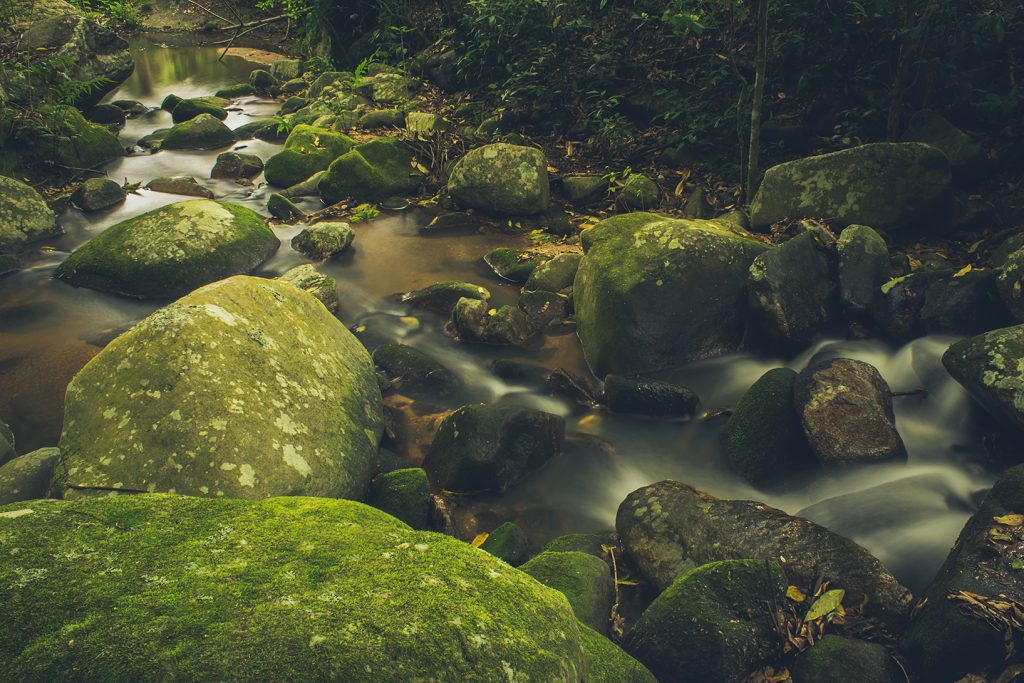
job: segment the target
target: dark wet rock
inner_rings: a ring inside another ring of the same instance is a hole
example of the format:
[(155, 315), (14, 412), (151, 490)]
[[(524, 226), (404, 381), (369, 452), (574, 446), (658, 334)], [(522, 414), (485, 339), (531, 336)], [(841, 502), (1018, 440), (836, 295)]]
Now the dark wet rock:
[(837, 245), (839, 292), (842, 305), (851, 314), (863, 314), (870, 310), (881, 296), (881, 288), (891, 277), (891, 268), (888, 248), (883, 238), (871, 227), (860, 225), (851, 225), (841, 232)]
[(74, 251), (55, 271), (55, 276), (76, 285), (138, 298), (173, 298), (185, 294), (202, 285), (240, 273), (247, 273), (271, 256), (279, 246), (279, 241), (260, 216), (250, 209), (231, 203), (206, 200), (192, 200), (171, 204), (123, 221), (107, 229)]
[(1024, 324), (992, 331), (953, 343), (942, 356), (942, 363), (951, 376), (967, 389), (968, 393), (989, 411), (1017, 429), (1024, 430)]
[(535, 220), (542, 230), (552, 235), (564, 237), (572, 235), (575, 229), (570, 219), (569, 215), (562, 207), (555, 205), (549, 205), (548, 209), (538, 216)]
[(218, 90), (213, 96), (227, 99), (234, 99), (255, 94), (255, 89), (248, 83), (238, 83)]
[(136, 143), (139, 148), (153, 152), (158, 151), (167, 135), (170, 131), (170, 128), (158, 129), (140, 138)]
[(470, 493), (492, 490), (504, 491), (529, 472), (541, 466), (560, 452), (565, 436), (565, 419), (559, 416), (518, 406), (474, 404), (460, 408), (443, 420), (435, 436), (424, 465), (441, 487), (447, 490)]
[(984, 150), (978, 142), (941, 116), (931, 111), (921, 111), (914, 114), (904, 135), (906, 141), (925, 143), (942, 151), (948, 159), (954, 175), (959, 180), (965, 180), (978, 173), (983, 167), (985, 160)]
[(557, 368), (549, 373), (546, 379), (546, 385), (552, 393), (572, 400), (579, 405), (589, 408), (597, 407), (602, 387), (591, 380), (589, 376), (580, 375), (561, 368)]
[(657, 683), (657, 680), (649, 670), (606, 637), (582, 624), (580, 629), (587, 662), (587, 683)]
[(526, 250), (503, 247), (499, 247), (489, 252), (484, 256), (484, 260), (498, 276), (516, 283), (525, 283), (539, 265), (551, 258), (539, 253)]
[(228, 116), (225, 107), (231, 103), (223, 98), (215, 97), (199, 97), (183, 99), (176, 104), (171, 111), (173, 123), (181, 123), (192, 119), (204, 113), (222, 121)]
[(710, 563), (694, 569), (675, 581), (647, 608), (625, 641), (625, 649), (650, 669), (660, 680), (711, 683), (743, 680), (747, 674), (770, 659), (776, 652), (776, 638), (766, 605), (783, 603), (787, 584), (786, 577), (778, 561), (763, 559), (740, 559)]
[[(58, 492), (77, 485), (135, 490), (174, 491), (183, 495), (255, 499), (278, 495), (362, 498), (375, 467), (378, 441), (383, 427), (381, 399), (370, 356), (360, 342), (312, 296), (283, 281), (237, 276), (204, 287), (155, 312), (110, 343), (71, 381), (65, 401), (65, 421), (60, 443), (63, 456), (54, 482)], [(110, 458), (114, 452), (127, 456)]]
[(443, 394), (453, 389), (459, 382), (454, 373), (430, 355), (414, 347), (398, 343), (390, 343), (377, 347), (372, 356), (375, 363), (393, 382), (401, 392), (422, 392), (430, 394)]
[(187, 121), (174, 125), (168, 132), (161, 143), (161, 148), (170, 150), (181, 149), (214, 149), (224, 147), (232, 144), (237, 140), (234, 132), (223, 123), (215, 117), (207, 113), (203, 113)]
[(845, 465), (876, 462), (906, 457), (906, 449), (895, 427), (890, 388), (875, 368), (865, 362), (844, 358), (838, 358), (813, 365), (800, 372), (793, 387), (795, 405), (809, 443), (817, 459), (824, 465)]
[[(1007, 654), (1008, 611), (995, 608), (996, 601), (1010, 604), (1017, 611), (1024, 602), (1024, 582), (1017, 567), (1024, 552), (1024, 526), (1020, 526), (1020, 516), (1024, 511), (1024, 466), (1019, 465), (1004, 472), (964, 528), (938, 574), (924, 593), (927, 601), (914, 617), (904, 635), (902, 646), (918, 675), (929, 681), (954, 681), (971, 672), (996, 676), (1005, 667)], [(993, 624), (964, 593), (990, 606)]]
[(321, 196), (325, 203), (332, 204), (349, 197), (361, 201), (380, 201), (389, 197), (413, 194), (417, 191), (422, 181), (422, 175), (411, 166), (412, 152), (405, 144), (395, 139), (385, 138), (358, 145), (335, 160), (321, 179), (319, 186)]
[(447, 212), (434, 217), (429, 224), (420, 228), (419, 232), (424, 235), (443, 234), (469, 234), (476, 233), (480, 227), (480, 221), (469, 212)]
[(505, 522), (489, 533), (487, 539), (479, 546), (482, 550), (498, 558), (512, 566), (517, 567), (526, 562), (529, 555), (529, 547), (528, 540), (525, 534), (515, 523)]
[(113, 104), (100, 104), (91, 108), (88, 112), (86, 118), (91, 122), (106, 125), (110, 125), (119, 128), (123, 127), (126, 122), (126, 112), (119, 107)]
[(617, 511), (616, 527), (624, 548), (645, 578), (661, 590), (693, 568), (720, 560), (754, 558), (787, 558), (786, 572), (792, 584), (813, 585), (820, 576), (829, 577), (832, 587), (846, 590), (848, 604), (860, 604), (865, 600), (868, 615), (881, 617), (889, 623), (898, 625), (910, 607), (911, 595), (879, 561), (858, 544), (811, 522), (758, 502), (721, 500), (676, 481), (663, 481), (639, 489), (628, 495)]
[(705, 189), (701, 186), (699, 186), (692, 191), (683, 204), (682, 211), (684, 217), (696, 219), (710, 219), (714, 214), (714, 210), (708, 201), (705, 195)]
[(736, 405), (722, 433), (725, 453), (733, 469), (754, 486), (786, 477), (815, 463), (794, 403), (794, 387), (798, 374), (789, 368), (777, 368), (767, 372), (747, 390)]
[(256, 69), (251, 72), (249, 78), (249, 83), (256, 92), (264, 93), (269, 92), (277, 86), (278, 80), (269, 71), (262, 69)]
[(608, 180), (602, 176), (590, 175), (564, 176), (560, 182), (562, 192), (573, 205), (581, 207), (589, 206), (602, 201), (607, 195), (609, 187)]
[(543, 552), (522, 565), (519, 569), (545, 585), (555, 589), (565, 595), (579, 620), (599, 633), (607, 634), (613, 600), (614, 589), (612, 575), (607, 564), (602, 560), (585, 553), (570, 551), (566, 552)]
[(1014, 322), (997, 292), (996, 283), (998, 272), (994, 270), (973, 270), (958, 276), (954, 275), (934, 282), (926, 289), (924, 301), (919, 316), (926, 332), (965, 335), (972, 335), (1008, 325)]
[(0, 505), (29, 500), (44, 498), (48, 496), (50, 489), (50, 483), (56, 463), (60, 455), (60, 450), (56, 448), (43, 448), (12, 459), (0, 466)]
[(618, 543), (614, 530), (600, 533), (584, 533), (568, 534), (554, 538), (543, 548), (542, 552), (582, 552), (603, 559), (607, 553), (603, 550), (603, 546), (614, 546)]
[(660, 204), (661, 197), (659, 188), (653, 180), (642, 174), (631, 174), (620, 189), (616, 197), (616, 205), (623, 211), (643, 211), (655, 208)]
[(0, 420), (0, 466), (16, 457), (15, 440), (14, 434), (8, 425)]
[(297, 96), (292, 96), (285, 101), (277, 113), (277, 116), (283, 117), (300, 110), (308, 105), (310, 101), (306, 98)]
[(420, 468), (409, 468), (392, 471), (378, 476), (372, 483), (368, 501), (370, 505), (404, 522), (414, 529), (425, 530), (429, 529), (430, 513), (432, 507), (429, 484), (426, 472)]
[(561, 292), (572, 287), (576, 274), (583, 257), (582, 253), (562, 253), (556, 255), (544, 262), (537, 265), (524, 285), (524, 291), (530, 291)]
[(450, 313), (457, 302), (464, 298), (478, 300), (486, 303), (490, 297), (490, 292), (484, 287), (464, 282), (447, 280), (439, 282), (420, 289), (407, 292), (401, 295), (400, 300), (413, 306), (445, 314)]
[(493, 373), (498, 377), (514, 383), (525, 383), (539, 387), (545, 385), (550, 372), (546, 367), (532, 363), (509, 358), (499, 358), (493, 362), (491, 368)]
[(298, 125), (289, 134), (282, 151), (270, 157), (266, 162), (265, 173), (268, 184), (286, 188), (306, 180), (316, 173), (327, 170), (333, 161), (352, 149), (356, 145), (355, 141), (345, 135), (326, 128), (307, 125)]
[(263, 170), (264, 164), (261, 158), (255, 155), (236, 152), (225, 152), (219, 154), (211, 171), (211, 178), (231, 179), (235, 180), (242, 179), (250, 179), (259, 175)]
[(161, 109), (170, 113), (177, 104), (181, 102), (184, 99), (175, 94), (171, 93), (166, 96), (162, 101), (160, 107)]
[(156, 192), (182, 195), (210, 199), (214, 199), (214, 193), (202, 185), (192, 176), (163, 176), (150, 181), (145, 185), (146, 189)]
[(16, 179), (0, 175), (0, 253), (17, 251), (34, 242), (61, 234), (62, 230), (58, 225), (54, 214), (40, 194), (32, 187)]
[(570, 314), (571, 305), (567, 297), (556, 293), (545, 291), (527, 291), (520, 296), (517, 302), (517, 306), (526, 316), (530, 322), (531, 326), (539, 330), (544, 328), (554, 321), (567, 318)]
[(71, 201), (84, 211), (90, 212), (109, 208), (125, 201), (127, 192), (116, 182), (107, 178), (92, 178), (85, 181), (72, 193)]
[(699, 403), (697, 395), (688, 388), (662, 381), (639, 377), (627, 377), (615, 375), (607, 375), (604, 384), (604, 397), (608, 407), (612, 412), (659, 416), (691, 416)]
[(277, 194), (289, 199), (294, 199), (308, 197), (318, 197), (319, 193), (318, 184), (325, 171), (321, 171), (312, 175), (306, 180), (282, 190)]
[(920, 143), (873, 143), (845, 150), (783, 163), (767, 170), (751, 206), (751, 224), (760, 230), (784, 219), (815, 218), (827, 219), (842, 225), (861, 224), (888, 230), (899, 228), (921, 216), (948, 187), (951, 179), (950, 165), (945, 155), (936, 148)]
[(320, 222), (307, 227), (290, 240), (293, 249), (312, 259), (323, 260), (330, 259), (345, 251), (351, 245), (354, 238), (354, 233), (349, 224), (342, 222)]
[(120, 109), (126, 114), (128, 118), (133, 118), (148, 113), (150, 109), (147, 105), (135, 100), (116, 100), (110, 103)]
[(790, 345), (805, 345), (834, 318), (837, 301), (835, 238), (824, 228), (810, 226), (807, 230), (787, 241), (777, 248), (766, 251), (755, 258), (749, 269), (748, 287), (753, 329), (764, 336), (768, 341)]
[(233, 132), (236, 136), (238, 140), (257, 139), (269, 142), (280, 142), (287, 139), (289, 132), (287, 127), (282, 125), (280, 119), (272, 118), (253, 121), (236, 128)]
[(1004, 303), (1016, 321), (1024, 323), (1024, 247), (1010, 253), (1000, 267), (996, 282), (997, 290)]
[(532, 319), (520, 308), (508, 305), (495, 309), (490, 309), (488, 301), (461, 297), (452, 308), (448, 331), (457, 339), (464, 342), (498, 345), (523, 345), (537, 334), (539, 321)]
[(0, 253), (0, 276), (15, 272), (21, 269), (23, 265), (21, 257), (17, 254), (6, 254)]
[(449, 177), (448, 190), (455, 202), (461, 206), (500, 216), (513, 216), (537, 214), (547, 209), (549, 198), (549, 187), (546, 161), (543, 153), (535, 148), (499, 143), (479, 147), (467, 153), (454, 167)]
[(999, 223), (995, 209), (992, 203), (982, 197), (965, 193), (949, 192), (940, 197), (922, 222), (927, 228), (928, 236), (946, 236), (967, 231), (987, 228)]
[(881, 289), (882, 295), (875, 303), (871, 311), (871, 317), (880, 335), (894, 341), (904, 343), (923, 335), (925, 331), (924, 322), (921, 318), (921, 311), (925, 303), (926, 293), (931, 286), (954, 275), (954, 271), (949, 269), (924, 267), (918, 270), (886, 282)]
[(672, 367), (732, 352), (741, 347), (746, 324), (747, 276), (751, 262), (768, 247), (757, 241), (734, 234), (712, 221), (675, 220), (648, 213), (634, 213), (612, 217), (581, 233), (585, 253), (574, 283), (574, 305), (579, 335), (588, 360), (596, 375), (639, 373)]
[(312, 264), (303, 264), (285, 272), (276, 279), (286, 282), (300, 289), (309, 293), (322, 303), (329, 311), (336, 313), (339, 308), (339, 303), (336, 280), (332, 277), (318, 272)]
[(389, 109), (368, 111), (361, 115), (358, 121), (359, 128), (369, 129), (391, 127), (398, 128), (404, 124), (405, 116), (404, 111), (397, 109)]
[(268, 198), (267, 210), (274, 217), (282, 221), (289, 222), (303, 218), (303, 214), (302, 210), (286, 197), (279, 193), (272, 193)]
[(884, 646), (838, 635), (828, 634), (808, 650), (798, 656), (792, 668), (793, 680), (802, 683), (900, 683), (906, 680), (903, 672)]
[[(200, 671), (207, 680), (286, 680), (299, 671), (305, 680), (396, 681), (503, 681), (510, 670), (519, 681), (580, 681), (589, 675), (581, 628), (563, 596), (456, 538), (411, 529), (391, 516), (357, 502), (293, 496), (257, 501), (158, 495), (119, 496), (83, 501), (38, 501), (3, 507), (0, 520), (6, 550), (0, 564), (5, 587), (18, 580), (26, 566), (35, 569), (19, 593), (25, 600), (9, 600), (4, 613), (19, 629), (6, 631), (0, 655), (6, 679), (29, 680), (40, 671), (74, 671), (81, 681), (152, 680), (156, 661), (167, 680), (190, 680)], [(61, 649), (32, 647), (36, 640), (64, 643)], [(83, 571), (88, 558), (102, 563), (96, 571)]]

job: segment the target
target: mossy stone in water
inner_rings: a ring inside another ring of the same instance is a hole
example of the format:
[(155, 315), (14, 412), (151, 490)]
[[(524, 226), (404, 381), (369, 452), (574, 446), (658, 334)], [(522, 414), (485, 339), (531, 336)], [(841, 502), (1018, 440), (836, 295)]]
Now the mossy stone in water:
[(261, 158), (255, 155), (230, 151), (219, 154), (211, 171), (211, 178), (217, 178), (234, 179), (234, 180), (254, 178), (260, 174), (265, 166)]
[(234, 85), (228, 86), (219, 90), (215, 93), (215, 96), (221, 98), (232, 99), (254, 94), (255, 92), (254, 88), (249, 83), (240, 83)]
[(41, 106), (38, 111), (39, 116), (28, 133), (26, 141), (29, 146), (27, 161), (31, 163), (50, 159), (66, 167), (75, 169), (96, 167), (124, 155), (125, 151), (118, 138), (104, 126), (88, 122), (80, 112), (72, 106)]
[(537, 267), (549, 260), (549, 256), (527, 250), (504, 247), (499, 247), (489, 252), (484, 256), (484, 260), (498, 276), (510, 281), (525, 284)]
[(578, 619), (589, 627), (601, 633), (607, 633), (614, 593), (612, 574), (606, 563), (590, 554), (572, 551), (568, 552), (543, 552), (522, 565), (520, 570), (532, 576), (540, 582), (563, 593), (569, 601)]
[(267, 160), (264, 172), (268, 182), (276, 186), (286, 188), (306, 180), (315, 173), (327, 169), (333, 161), (353, 148), (356, 143), (349, 137), (326, 128), (321, 128), (302, 124), (295, 127), (286, 140), (284, 149)]
[(275, 252), (280, 242), (259, 215), (250, 209), (231, 203), (201, 199), (174, 203), (121, 222), (109, 228), (74, 251), (56, 270), (55, 276), (80, 286), (140, 298), (174, 298), (206, 284), (232, 275), (249, 272)]
[(280, 193), (272, 193), (268, 199), (267, 209), (272, 216), (282, 221), (289, 222), (297, 220), (303, 216), (303, 211), (289, 199)]
[(398, 343), (390, 343), (378, 347), (372, 355), (375, 364), (394, 381), (401, 393), (418, 392), (433, 394), (443, 394), (455, 387), (458, 383), (458, 378), (446, 367), (430, 355), (414, 347)]
[(1018, 429), (1024, 429), (1024, 324), (995, 330), (953, 343), (942, 356), (942, 363), (951, 376), (964, 386), (974, 399), (981, 403), (986, 409), (1006, 423)]
[(319, 188), (323, 202), (333, 204), (346, 198), (352, 198), (361, 201), (381, 201), (389, 197), (412, 194), (417, 191), (423, 176), (411, 166), (412, 154), (408, 147), (400, 141), (391, 139), (381, 139), (359, 145), (335, 160), (320, 181)]
[(794, 680), (800, 683), (900, 683), (906, 679), (901, 670), (884, 646), (851, 638), (828, 634), (797, 658), (792, 668)]
[(0, 175), (0, 253), (16, 251), (29, 244), (61, 233), (55, 215), (38, 192), (30, 186), (16, 179)]
[(505, 522), (489, 533), (487, 539), (480, 545), (480, 549), (494, 556), (515, 567), (522, 565), (527, 559), (529, 555), (529, 549), (528, 540), (524, 532), (515, 524), (511, 522)]
[(256, 69), (251, 72), (249, 78), (249, 84), (258, 92), (268, 92), (277, 85), (277, 80), (269, 71), (261, 69)]
[(431, 507), (430, 488), (426, 472), (420, 468), (408, 468), (393, 471), (381, 475), (374, 480), (369, 497), (370, 505), (391, 515), (415, 529), (428, 530)]
[(180, 123), (192, 119), (201, 114), (205, 113), (223, 121), (227, 116), (227, 112), (224, 107), (231, 103), (221, 97), (198, 97), (180, 100), (171, 111), (173, 123)]
[(486, 301), (490, 299), (490, 293), (486, 288), (466, 282), (447, 280), (432, 284), (426, 287), (408, 292), (401, 295), (401, 301), (417, 307), (442, 313), (448, 314), (459, 300), (463, 298), (475, 300)]
[(58, 448), (43, 448), (15, 458), (0, 466), (0, 505), (21, 501), (44, 498), (49, 492), (52, 475), (60, 452)]
[(657, 679), (645, 666), (624, 651), (603, 635), (581, 623), (580, 630), (587, 663), (586, 683), (657, 683)]
[(543, 548), (542, 552), (568, 552), (572, 551), (586, 553), (602, 559), (606, 554), (602, 546), (615, 546), (617, 542), (616, 535), (614, 531), (599, 533), (585, 533), (567, 534), (554, 538)]
[(794, 386), (799, 373), (787, 368), (776, 368), (765, 373), (746, 391), (737, 404), (722, 433), (726, 456), (732, 466), (746, 481), (756, 485), (789, 476), (812, 465), (814, 460), (802, 428), (794, 402)]
[(293, 249), (313, 259), (327, 260), (343, 252), (351, 245), (355, 234), (347, 222), (322, 222), (311, 225), (304, 229), (291, 240), (291, 245)]
[(555, 256), (537, 266), (531, 273), (529, 278), (524, 285), (524, 290), (532, 291), (560, 292), (572, 287), (575, 276), (583, 257), (582, 253), (563, 253)]
[(84, 211), (96, 211), (112, 207), (125, 201), (126, 197), (126, 192), (117, 182), (108, 178), (90, 178), (82, 183), (72, 194), (71, 198), (72, 202)]
[(208, 285), (154, 313), (109, 344), (71, 382), (65, 400), (65, 420), (60, 444), (63, 455), (56, 479), (59, 492), (76, 485), (256, 499), (276, 495), (315, 495), (329, 497), (362, 497), (373, 471), (382, 424), (381, 396), (371, 360), (364, 347), (318, 300), (286, 282), (239, 276)]
[(287, 139), (289, 133), (287, 127), (282, 125), (282, 121), (275, 118), (253, 121), (236, 128), (233, 132), (238, 140), (244, 140), (254, 138), (270, 142), (279, 142)]
[(408, 681), (532, 681), (575, 683), (587, 676), (579, 626), (563, 596), (469, 545), (440, 534), (415, 531), (386, 514), (356, 502), (292, 496), (254, 502), (156, 494), (71, 501), (36, 501), (0, 508), (0, 531), (7, 550), (0, 559), (0, 613), (18, 629), (7, 629), (0, 645), (5, 677), (14, 680), (61, 680), (73, 672), (78, 679), (101, 682), (152, 680), (156, 672), (170, 680), (342, 680), (354, 683), (404, 683)]
[(540, 213), (547, 209), (550, 195), (546, 161), (543, 152), (534, 148), (500, 143), (496, 143), (475, 149), (467, 153), (455, 166), (450, 174), (448, 188), (452, 197), (461, 207), (477, 209), (496, 215), (530, 215)]
[(309, 293), (322, 303), (331, 313), (336, 313), (340, 304), (337, 291), (337, 281), (332, 277), (318, 272), (312, 264), (303, 264), (285, 272), (276, 279), (289, 283), (300, 289)]
[(203, 113), (187, 121), (174, 125), (167, 133), (161, 143), (161, 148), (170, 150), (179, 149), (215, 149), (233, 144), (237, 140), (234, 132), (218, 119), (207, 113)]

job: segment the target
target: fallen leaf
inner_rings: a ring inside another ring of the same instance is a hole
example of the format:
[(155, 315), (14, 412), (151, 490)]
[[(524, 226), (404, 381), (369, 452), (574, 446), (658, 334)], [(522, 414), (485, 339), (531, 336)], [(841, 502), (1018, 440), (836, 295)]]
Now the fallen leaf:
[(1008, 542), (1012, 542), (1013, 538), (1007, 533), (1003, 532), (996, 528), (990, 530), (989, 534), (992, 539), (997, 541)]
[(969, 273), (973, 270), (973, 265), (969, 264), (964, 267), (955, 273), (953, 277), (955, 278), (959, 278)]
[(479, 547), (486, 541), (489, 536), (489, 533), (485, 532), (476, 535), (472, 541), (471, 544), (472, 547)]
[(806, 596), (798, 587), (791, 585), (787, 589), (786, 594), (787, 598), (796, 602), (801, 603), (806, 600)]
[(842, 601), (845, 596), (845, 590), (841, 589), (834, 589), (826, 592), (819, 598), (814, 603), (808, 611), (804, 618), (805, 622), (813, 621), (820, 618), (833, 614), (841, 616), (845, 614), (842, 605)]
[(1024, 514), (1018, 514), (1014, 513), (1001, 516), (996, 516), (992, 519), (997, 523), (1005, 526), (1018, 527), (1024, 524)]

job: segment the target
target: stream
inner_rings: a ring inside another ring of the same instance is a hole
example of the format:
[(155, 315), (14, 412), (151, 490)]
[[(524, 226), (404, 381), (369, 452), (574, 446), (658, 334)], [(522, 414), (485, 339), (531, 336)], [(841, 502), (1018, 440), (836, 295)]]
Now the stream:
[[(658, 375), (694, 389), (703, 401), (694, 420), (667, 420), (615, 415), (586, 410), (537, 388), (506, 383), (489, 370), (494, 359), (508, 358), (582, 374), (589, 372), (572, 328), (549, 333), (532, 348), (495, 348), (457, 344), (443, 334), (444, 319), (400, 304), (392, 295), (449, 278), (486, 285), (498, 305), (515, 301), (516, 286), (498, 279), (480, 259), (495, 246), (524, 246), (523, 237), (501, 234), (422, 237), (417, 231), (430, 217), (417, 208), (353, 224), (357, 236), (350, 252), (317, 268), (338, 280), (342, 321), (370, 347), (396, 340), (422, 349), (449, 367), (461, 379), (462, 389), (438, 402), (393, 395), (386, 400), (396, 414), (394, 453), (385, 453), (384, 463), (418, 465), (441, 413), (468, 402), (515, 402), (566, 416), (568, 436), (564, 453), (502, 495), (457, 499), (454, 509), (466, 537), (512, 520), (523, 528), (535, 549), (559, 534), (611, 529), (618, 504), (633, 489), (666, 478), (676, 479), (720, 497), (754, 499), (809, 518), (864, 545), (914, 591), (920, 590), (934, 575), (974, 507), (978, 492), (994, 480), (982, 464), (981, 442), (966, 393), (945, 373), (939, 359), (953, 338), (930, 336), (897, 349), (875, 340), (822, 339), (794, 359), (737, 354)], [(895, 397), (896, 425), (906, 444), (909, 460), (801, 475), (770, 489), (753, 489), (729, 469), (717, 438), (725, 418), (700, 419), (700, 413), (729, 408), (765, 371), (784, 364), (799, 371), (811, 361), (842, 356), (874, 364), (895, 392), (926, 388), (927, 396)], [(25, 269), (0, 279), (0, 419), (12, 425), (20, 453), (58, 443), (65, 387), (77, 371), (109, 341), (160, 306), (70, 286), (52, 278), (52, 272), (71, 250), (120, 220), (187, 198), (141, 189), (115, 209), (86, 215), (72, 207), (59, 218), (67, 233), (32, 253)], [(142, 37), (133, 41), (134, 75), (106, 99), (136, 99), (155, 109), (169, 92), (184, 97), (207, 95), (227, 85), (244, 81), (256, 64), (231, 55), (220, 63), (218, 48), (170, 48)], [(267, 188), (260, 176), (251, 188), (208, 177), (218, 152), (136, 152), (102, 169), (112, 180), (144, 183), (162, 175), (193, 175), (222, 200), (237, 202), (266, 215)], [(288, 246), (302, 226), (276, 226), (282, 248), (254, 274), (273, 277), (307, 260)], [(275, 114), (281, 103), (249, 97), (237, 101), (226, 122), (231, 128)], [(171, 126), (169, 113), (156, 109), (127, 123), (120, 136), (126, 147), (155, 129)], [(233, 147), (268, 159), (281, 145), (251, 140)], [(317, 209), (319, 200), (304, 200), (303, 209)]]

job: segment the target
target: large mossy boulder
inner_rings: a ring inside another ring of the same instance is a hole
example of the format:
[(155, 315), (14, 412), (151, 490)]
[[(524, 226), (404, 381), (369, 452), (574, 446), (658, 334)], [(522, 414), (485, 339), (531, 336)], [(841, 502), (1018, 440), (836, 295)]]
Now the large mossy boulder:
[(475, 149), (467, 153), (454, 167), (449, 177), (448, 190), (454, 200), (461, 206), (500, 216), (532, 215), (545, 211), (549, 202), (550, 192), (547, 174), (547, 163), (542, 152), (534, 148), (502, 143), (496, 143)]
[(1019, 430), (1024, 430), (1024, 324), (990, 331), (952, 344), (943, 355), (942, 363), (951, 376), (967, 389), (968, 393), (994, 415)]
[(648, 669), (603, 635), (582, 624), (580, 629), (587, 662), (587, 683), (657, 683), (657, 679)]
[(193, 118), (173, 126), (167, 133), (161, 142), (161, 149), (171, 150), (192, 149), (200, 150), (221, 148), (233, 144), (236, 140), (235, 133), (220, 120), (208, 113), (201, 113)]
[(57, 490), (105, 488), (256, 499), (277, 495), (312, 495), (330, 497), (362, 497), (373, 473), (382, 426), (381, 397), (369, 353), (316, 298), (282, 281), (239, 276), (208, 285), (154, 313), (114, 340), (73, 378), (66, 395)]
[(751, 206), (751, 223), (754, 228), (764, 229), (783, 219), (822, 218), (844, 225), (861, 224), (889, 230), (901, 227), (921, 216), (949, 186), (951, 179), (950, 162), (941, 151), (929, 145), (912, 143), (874, 143), (836, 152), (782, 163), (767, 170)]
[(287, 137), (283, 150), (267, 159), (264, 171), (266, 179), (270, 184), (280, 187), (287, 188), (306, 180), (316, 173), (327, 169), (333, 161), (353, 148), (357, 143), (347, 136), (328, 129), (303, 124), (295, 127)]
[(1024, 584), (1019, 567), (1024, 547), (1024, 526), (1020, 523), (1024, 512), (1024, 465), (1018, 465), (1003, 473), (964, 528), (938, 574), (924, 593), (927, 600), (916, 613), (904, 635), (902, 647), (921, 679), (939, 682), (955, 681), (969, 673), (988, 674), (994, 678), (1001, 672), (1019, 640), (1020, 611), (1024, 602)]
[(617, 512), (616, 527), (624, 549), (644, 577), (661, 590), (692, 569), (711, 562), (753, 558), (787, 558), (787, 576), (793, 584), (811, 586), (822, 576), (829, 577), (833, 587), (845, 589), (850, 604), (864, 605), (867, 613), (881, 618), (891, 625), (900, 625), (910, 606), (911, 595), (877, 558), (855, 542), (803, 518), (792, 516), (760, 502), (718, 499), (679, 482), (668, 480), (637, 489), (623, 501)]
[(380, 139), (359, 145), (337, 158), (329, 167), (319, 183), (320, 196), (326, 204), (333, 204), (346, 198), (352, 198), (361, 201), (381, 201), (392, 196), (408, 195), (417, 192), (423, 176), (411, 165), (412, 152), (404, 143), (395, 139)]
[(447, 490), (470, 493), (494, 490), (504, 491), (529, 472), (541, 466), (561, 451), (565, 433), (565, 419), (560, 416), (520, 406), (475, 404), (461, 407), (446, 417), (439, 426), (424, 464), (440, 486)]
[(168, 205), (118, 223), (75, 250), (56, 270), (55, 276), (76, 285), (139, 298), (174, 298), (205, 284), (236, 274), (247, 273), (272, 255), (280, 243), (261, 217), (250, 209), (232, 203), (207, 200), (191, 200)]
[(748, 269), (755, 258), (769, 247), (726, 230), (713, 221), (675, 220), (648, 213), (632, 213), (606, 219), (583, 233), (584, 256), (574, 281), (574, 302), (579, 336), (591, 367), (600, 378), (609, 373), (632, 374), (672, 367), (738, 350), (741, 345), (745, 329), (746, 286)]
[(61, 234), (55, 215), (40, 194), (32, 187), (16, 179), (0, 175), (0, 254), (19, 251), (27, 245), (37, 241)]
[(520, 570), (532, 576), (541, 583), (557, 590), (565, 595), (579, 620), (600, 633), (607, 633), (614, 593), (613, 578), (608, 566), (602, 559), (580, 552), (543, 552), (520, 566)]
[(676, 580), (646, 609), (625, 642), (625, 649), (644, 664), (662, 681), (684, 681), (696, 683), (720, 683), (726, 681), (740, 681), (776, 653), (777, 644), (772, 614), (767, 606), (784, 602), (787, 584), (786, 577), (778, 561), (758, 558), (720, 561), (697, 567)]
[(231, 102), (217, 96), (212, 97), (202, 97), (183, 99), (176, 104), (171, 111), (173, 123), (180, 123), (194, 118), (204, 113), (208, 114), (222, 121), (227, 118), (227, 112), (225, 108)]
[(0, 639), (0, 655), (6, 679), (48, 681), (72, 678), (98, 682), (163, 680), (341, 680), (353, 683), (395, 683), (411, 681), (532, 681), (575, 683), (588, 677), (580, 627), (564, 597), (498, 560), (446, 535), (415, 531), (390, 516), (357, 502), (305, 497), (281, 497), (256, 502), (156, 494), (75, 501), (37, 501), (0, 508), (0, 532), (6, 551), (0, 559), (0, 617), (9, 625)]
[(102, 125), (91, 123), (74, 107), (61, 105), (40, 107), (35, 118), (19, 126), (15, 134), (17, 140), (15, 146), (23, 165), (30, 166), (52, 162), (64, 168), (59, 170), (94, 168), (125, 155), (125, 150), (115, 135)]

